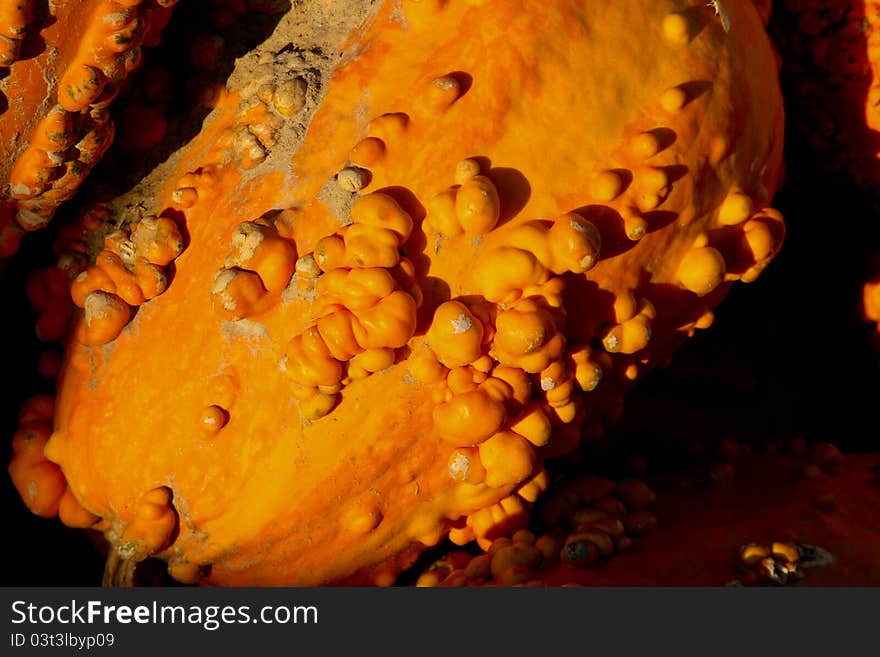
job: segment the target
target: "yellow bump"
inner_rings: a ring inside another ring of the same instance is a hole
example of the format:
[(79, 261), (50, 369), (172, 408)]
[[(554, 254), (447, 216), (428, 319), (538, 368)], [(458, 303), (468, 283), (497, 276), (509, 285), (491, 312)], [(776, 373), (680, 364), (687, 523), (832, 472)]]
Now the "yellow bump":
[(400, 235), (393, 230), (364, 224), (353, 224), (344, 229), (344, 257), (341, 266), (357, 269), (362, 268), (395, 268), (400, 262), (400, 254), (398, 250), (400, 243)]
[(650, 340), (651, 336), (650, 319), (640, 315), (610, 329), (603, 339), (603, 344), (608, 352), (632, 354), (644, 348)]
[(99, 290), (95, 290), (86, 295), (84, 302), (84, 320), (82, 324), (80, 340), (83, 344), (90, 346), (103, 345), (116, 339), (127, 324), (131, 316), (131, 309), (119, 296)]
[(441, 304), (435, 311), (431, 326), (426, 335), (428, 342), (442, 364), (448, 367), (457, 367), (467, 365), (482, 355), (481, 345), (484, 329), (482, 324), (465, 305), (458, 301), (453, 300)]
[(531, 402), (517, 418), (509, 422), (509, 428), (516, 433), (522, 436), (535, 446), (540, 447), (548, 443), (552, 433), (552, 426), (549, 419), (537, 402)]
[(549, 266), (554, 273), (559, 274), (569, 271), (577, 274), (584, 273), (596, 265), (600, 254), (601, 246), (601, 236), (598, 230), (592, 223), (575, 213), (568, 213), (557, 218), (547, 233), (547, 237), (552, 257), (552, 262)]
[(370, 496), (357, 502), (343, 512), (340, 522), (340, 526), (347, 532), (354, 535), (361, 536), (367, 534), (379, 525), (383, 517), (380, 507), (378, 497)]
[(575, 380), (583, 391), (590, 391), (595, 389), (600, 382), (603, 375), (602, 368), (595, 362), (591, 358), (592, 351), (588, 345), (579, 345), (572, 348), (569, 354), (575, 365), (574, 376)]
[(383, 228), (393, 231), (398, 237), (398, 245), (402, 245), (408, 239), (413, 227), (413, 220), (406, 211), (402, 209), (394, 198), (386, 194), (374, 192), (357, 199), (351, 209), (350, 214), (353, 223)]
[(683, 258), (678, 270), (678, 277), (684, 287), (699, 296), (704, 296), (716, 288), (724, 278), (725, 267), (724, 259), (720, 252), (709, 246), (691, 249)]
[(442, 380), (447, 370), (442, 366), (433, 352), (428, 349), (423, 349), (418, 351), (408, 362), (408, 372), (417, 380), (424, 383), (436, 383)]
[(749, 196), (741, 192), (734, 192), (729, 194), (722, 204), (719, 210), (718, 218), (719, 224), (727, 226), (737, 225), (748, 219), (752, 212), (752, 201)]
[(461, 185), (480, 174), (480, 166), (478, 161), (472, 158), (468, 158), (458, 162), (456, 166), (454, 177), (456, 184)]
[(316, 420), (329, 414), (335, 405), (337, 395), (333, 394), (328, 395), (318, 392), (312, 396), (300, 402), (300, 408), (304, 417), (310, 420)]
[(679, 87), (674, 87), (667, 90), (661, 95), (660, 102), (663, 109), (668, 112), (673, 113), (680, 111), (685, 105), (687, 101), (687, 96), (684, 90)]
[(376, 348), (366, 350), (352, 358), (350, 362), (350, 366), (358, 367), (370, 373), (378, 372), (387, 368), (394, 364), (395, 355), (393, 350), (388, 348)]
[(354, 193), (359, 191), (365, 187), (367, 183), (366, 173), (355, 167), (345, 167), (337, 173), (336, 181), (340, 188), (346, 191)]
[(475, 535), (473, 529), (469, 526), (459, 528), (454, 527), (449, 530), (449, 539), (453, 544), (462, 546), (475, 540)]
[(451, 188), (438, 193), (429, 199), (426, 208), (426, 217), (423, 223), (423, 229), (427, 232), (435, 232), (447, 237), (452, 237), (462, 233), (462, 228), (458, 221), (455, 210), (457, 189)]
[(292, 338), (288, 343), (286, 351), (287, 359), (286, 363), (287, 367), (286, 372), (294, 381), (304, 387), (329, 386), (336, 385), (342, 378), (343, 374), (342, 365), (338, 360), (334, 359), (316, 326), (312, 326)]
[(453, 368), (449, 372), (446, 379), (446, 383), (449, 390), (453, 395), (461, 394), (473, 390), (477, 388), (477, 383), (474, 379), (474, 371), (469, 367), (462, 366)]
[(495, 363), (491, 357), (487, 354), (483, 354), (471, 364), (477, 371), (487, 373), (491, 371), (495, 365)]
[(133, 517), (121, 535), (117, 544), (117, 549), (124, 558), (140, 561), (166, 547), (172, 538), (174, 529), (177, 524), (177, 515), (171, 503), (172, 497), (170, 489), (163, 486), (145, 493), (135, 510)]
[(628, 239), (632, 241), (639, 241), (647, 232), (648, 226), (647, 222), (641, 215), (632, 213), (634, 214), (627, 214), (624, 218), (624, 230)]
[(708, 329), (714, 322), (714, 314), (711, 310), (707, 309), (700, 316), (696, 321), (694, 325), (696, 329)]
[(609, 202), (615, 199), (622, 193), (624, 186), (624, 180), (620, 174), (612, 170), (606, 170), (597, 175), (592, 181), (589, 187), (589, 192), (594, 199), (600, 202)]
[(539, 308), (535, 310), (517, 307), (502, 311), (496, 316), (496, 333), (494, 343), (496, 350), (515, 355), (521, 355), (533, 353), (546, 343), (550, 336), (555, 333), (555, 328), (548, 313)]
[(230, 253), (225, 264), (227, 268), (238, 267), (256, 272), (267, 290), (275, 292), (285, 289), (295, 271), (296, 253), (292, 242), (280, 238), (274, 229), (255, 222), (243, 222), (234, 229), (231, 241)]
[(455, 204), (456, 216), (466, 234), (481, 235), (489, 232), (494, 228), (500, 217), (500, 202), (497, 191), (493, 183), (487, 177), (478, 175), (464, 182), (458, 190), (456, 195)]
[(385, 152), (385, 145), (383, 141), (375, 137), (367, 137), (358, 143), (352, 150), (350, 154), (351, 161), (363, 167), (369, 167), (373, 165), (383, 157)]
[(520, 297), (526, 287), (543, 284), (550, 278), (548, 270), (532, 253), (522, 249), (502, 246), (481, 255), (477, 260), (472, 273), (474, 280), (478, 282), (480, 291), (487, 300), (496, 303), (513, 303)]
[(220, 407), (215, 405), (211, 405), (202, 410), (199, 421), (200, 426), (206, 433), (213, 433), (220, 430), (228, 421), (226, 411)]
[(639, 174), (639, 184), (643, 189), (658, 192), (664, 190), (669, 184), (669, 179), (667, 174), (663, 169), (651, 167), (646, 169)]
[(428, 97), (429, 105), (438, 110), (444, 109), (457, 100), (461, 93), (461, 87), (459, 81), (453, 76), (449, 75), (434, 79), (429, 86)]
[(484, 389), (477, 389), (454, 396), (448, 401), (435, 407), (433, 417), (435, 429), (442, 438), (453, 445), (462, 447), (479, 444), (486, 440), (502, 427), (506, 418), (504, 404), (494, 399)]
[(479, 447), (480, 458), (486, 470), (486, 476), (485, 483), (491, 487), (513, 486), (523, 481), (531, 474), (536, 462), (535, 448), (523, 437), (510, 431), (500, 431), (484, 442)]
[(613, 305), (614, 318), (616, 323), (620, 324), (635, 317), (638, 312), (638, 302), (634, 295), (629, 291), (622, 291), (616, 295)]
[(503, 381), (509, 385), (512, 391), (513, 399), (521, 405), (525, 405), (531, 394), (531, 385), (528, 377), (524, 371), (518, 368), (499, 365), (492, 370), (492, 376)]
[(409, 118), (406, 114), (400, 113), (387, 113), (374, 118), (370, 123), (368, 129), (370, 134), (379, 137), (386, 143), (396, 140), (402, 137), (407, 128)]
[(524, 500), (528, 502), (535, 502), (541, 494), (545, 492), (550, 487), (549, 474), (545, 468), (541, 467), (535, 474), (526, 481), (521, 484), (517, 491), (517, 495)]
[(662, 29), (664, 36), (668, 42), (677, 45), (686, 44), (690, 39), (691, 26), (688, 17), (682, 13), (676, 12), (672, 12), (665, 16), (662, 23)]
[(661, 149), (661, 144), (659, 138), (654, 134), (650, 132), (644, 132), (634, 137), (630, 145), (631, 151), (636, 157), (647, 159), (657, 154)]
[(172, 201), (176, 204), (184, 208), (190, 208), (198, 201), (198, 191), (193, 187), (184, 187), (176, 189), (172, 192)]

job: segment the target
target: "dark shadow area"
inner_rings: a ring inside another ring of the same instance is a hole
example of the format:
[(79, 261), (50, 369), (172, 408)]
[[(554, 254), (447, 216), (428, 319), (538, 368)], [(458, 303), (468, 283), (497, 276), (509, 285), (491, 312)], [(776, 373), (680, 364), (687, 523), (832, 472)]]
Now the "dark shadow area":
[(659, 145), (659, 151), (662, 151), (674, 144), (677, 138), (677, 134), (671, 129), (662, 127), (658, 127), (648, 131), (648, 134), (652, 134), (656, 138)]
[(653, 210), (642, 213), (642, 218), (647, 222), (646, 233), (654, 232), (665, 227), (677, 219), (679, 215), (677, 212), (662, 210)]
[(683, 83), (677, 87), (685, 93), (685, 106), (697, 99), (705, 93), (711, 90), (712, 86), (712, 82), (707, 80), (694, 80)]
[(492, 182), (498, 191), (501, 205), (500, 210), (500, 217), (497, 226), (503, 225), (518, 215), (526, 205), (531, 195), (531, 187), (527, 178), (519, 170), (507, 167), (496, 167), (488, 169), (485, 174)]
[[(876, 406), (880, 396), (880, 354), (873, 343), (874, 329), (860, 319), (861, 286), (870, 278), (870, 259), (880, 246), (880, 219), (876, 196), (859, 189), (847, 175), (833, 175), (829, 181), (829, 159), (817, 152), (816, 103), (821, 96), (825, 105), (851, 103), (853, 115), (864, 111), (870, 77), (829, 78), (815, 69), (811, 53), (789, 46), (782, 82), (789, 112), (786, 139), (787, 182), (772, 202), (786, 217), (786, 239), (780, 254), (754, 284), (735, 283), (726, 299), (716, 310), (716, 319), (709, 331), (701, 331), (678, 350), (670, 367), (653, 371), (627, 396), (623, 421), (614, 436), (654, 452), (654, 459), (663, 459), (661, 446), (676, 445), (684, 451), (696, 441), (739, 440), (754, 445), (784, 442), (797, 435), (811, 441), (833, 441), (845, 450), (877, 452), (880, 447), (876, 429)], [(774, 15), (775, 34), (793, 35), (798, 28), (792, 15)], [(833, 152), (857, 147), (844, 141), (847, 129), (839, 126), (827, 134)], [(837, 9), (828, 9), (832, 26), (856, 23), (863, 17)], [(865, 139), (865, 154), (879, 151), (876, 132), (868, 136), (863, 117), (857, 120)], [(867, 63), (867, 44), (863, 42), (849, 45), (850, 57), (859, 52)], [(811, 94), (808, 104), (801, 104), (805, 88)], [(826, 83), (810, 88), (817, 79)], [(854, 97), (853, 85), (862, 88)]]
[(591, 222), (598, 230), (601, 236), (602, 242), (600, 253), (600, 260), (607, 259), (618, 255), (632, 248), (636, 244), (627, 237), (624, 226), (624, 220), (618, 212), (609, 206), (603, 205), (588, 205), (572, 211)]
[(473, 84), (473, 78), (469, 73), (461, 71), (455, 71), (448, 74), (448, 77), (455, 79), (459, 86), (460, 92), (457, 98), (460, 98), (467, 94)]
[(44, 346), (37, 340), (34, 330), (36, 318), (24, 293), (29, 271), (51, 263), (51, 235), (49, 231), (38, 231), (23, 240), (19, 251), (0, 275), (0, 304), (4, 309), (4, 318), (0, 325), (0, 338), (7, 347), (4, 357), (4, 371), (8, 377), (0, 405), (0, 435), (3, 439), (1, 456), (3, 465), (0, 486), (7, 536), (0, 584), (7, 586), (86, 586), (99, 584), (103, 565), (103, 558), (86, 532), (65, 528), (57, 519), (45, 519), (35, 516), (25, 507), (6, 472), (6, 467), (11, 457), (11, 440), (18, 427), (18, 413), (25, 400), (37, 394), (53, 394), (53, 382), (41, 377), (35, 363)]
[(866, 15), (866, 0), (846, 0), (841, 2), (808, 4), (800, 15), (790, 12), (784, 3), (775, 3), (769, 29), (783, 60), (781, 78), (786, 96), (789, 141), (800, 139), (802, 155), (817, 160), (817, 166), (844, 188), (854, 181), (864, 189), (877, 191), (880, 186), (880, 132), (866, 126), (866, 112), (878, 117), (876, 98), (869, 104), (872, 77), (868, 51), (868, 39), (877, 37), (877, 27), (873, 26)]

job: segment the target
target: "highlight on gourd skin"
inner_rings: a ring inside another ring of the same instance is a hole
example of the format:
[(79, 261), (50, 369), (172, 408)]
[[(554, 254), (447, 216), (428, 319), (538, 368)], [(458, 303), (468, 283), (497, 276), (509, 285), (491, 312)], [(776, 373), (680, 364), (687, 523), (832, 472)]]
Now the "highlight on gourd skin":
[[(16, 488), (34, 513), (103, 532), (111, 547), (107, 581), (117, 584), (136, 563), (159, 557), (182, 583), (227, 584), (389, 584), (426, 549), (446, 540), (484, 552), (465, 563), (460, 555), (426, 573), (420, 584), (473, 577), (520, 584), (547, 559), (591, 568), (626, 550), (655, 524), (652, 493), (641, 482), (588, 482), (604, 494), (583, 494), (558, 520), (579, 514), (565, 531), (538, 535), (526, 527), (552, 483), (554, 467), (606, 431), (629, 388), (697, 331), (711, 326), (714, 309), (734, 283), (754, 281), (782, 248), (786, 222), (770, 203), (781, 180), (783, 112), (772, 48), (751, 0), (726, 1), (725, 25), (708, 6), (637, 0), (612, 6), (562, 0), (542, 4), (540, 27), (515, 2), (402, 2), (374, 2), (339, 16), (333, 34), (342, 59), (284, 47), (284, 34), (270, 35), (220, 89), (200, 88), (207, 115), (198, 132), (151, 176), (141, 208), (117, 198), (77, 196), (77, 218), (58, 230), (56, 263), (34, 273), (27, 287), (43, 341), (65, 345), (57, 373), (56, 396), (30, 403), (43, 414), (23, 413), (9, 468)], [(12, 194), (0, 202), (0, 254), (12, 256), (23, 233), (47, 226), (110, 147), (118, 118), (112, 102), (128, 76), (139, 76), (144, 40), (156, 40), (174, 2), (88, 2), (92, 15), (34, 120), (22, 127), (23, 142), (5, 176)], [(225, 54), (223, 37), (202, 35), (188, 56), (194, 70), (207, 70)], [(621, 53), (618, 43), (632, 10), (644, 15), (645, 48)], [(32, 28), (27, 2), (20, 13), (0, 17), (4, 45)], [(216, 25), (229, 25), (264, 3), (218, 2)], [(161, 142), (169, 123), (164, 118), (126, 151)], [(128, 441), (112, 458), (101, 446), (108, 435)], [(16, 84), (15, 44), (0, 52)], [(597, 66), (610, 67), (620, 87), (610, 90)], [(515, 40), (484, 27), (507, 24)], [(161, 96), (162, 74), (147, 78)], [(608, 26), (586, 39), (590, 23)], [(135, 118), (151, 114), (133, 102)]]

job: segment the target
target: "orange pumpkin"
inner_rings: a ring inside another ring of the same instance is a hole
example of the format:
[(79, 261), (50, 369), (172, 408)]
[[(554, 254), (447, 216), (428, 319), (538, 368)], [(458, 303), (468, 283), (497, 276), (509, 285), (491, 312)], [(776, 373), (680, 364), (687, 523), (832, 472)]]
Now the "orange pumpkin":
[[(156, 554), (180, 581), (240, 585), (392, 582), (420, 551), (444, 538), (483, 545), (519, 527), (548, 482), (547, 461), (573, 452), (619, 412), (622, 395), (643, 372), (668, 358), (681, 340), (712, 323), (712, 310), (735, 280), (753, 281), (776, 253), (784, 235), (782, 217), (767, 205), (779, 182), (783, 116), (772, 51), (752, 2), (725, 2), (723, 18), (710, 7), (677, 0), (577, 1), (409, 0), (338, 17), (339, 56), (295, 65), (270, 36), (258, 71), (241, 71), (148, 203), (155, 216), (108, 233), (92, 265), (72, 280), (72, 299), (79, 308), (59, 378), (53, 431), (42, 452), (13, 457), (14, 481), (33, 510), (54, 510), (61, 472), (82, 511), (96, 516), (113, 549), (108, 582), (121, 583), (137, 561)], [(112, 204), (87, 213), (119, 226)]]

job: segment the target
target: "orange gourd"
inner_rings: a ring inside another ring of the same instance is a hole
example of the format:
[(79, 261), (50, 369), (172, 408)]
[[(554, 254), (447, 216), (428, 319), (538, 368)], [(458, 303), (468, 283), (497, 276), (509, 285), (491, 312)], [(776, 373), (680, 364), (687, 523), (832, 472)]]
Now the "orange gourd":
[[(223, 94), (199, 134), (164, 173), (148, 218), (126, 225), (101, 205), (86, 213), (116, 227), (83, 228), (103, 238), (103, 248), (70, 285), (77, 312), (58, 381), (53, 428), (40, 462), (60, 468), (72, 493), (113, 547), (107, 582), (121, 583), (137, 561), (156, 555), (183, 581), (222, 584), (390, 583), (420, 552), (444, 538), (483, 545), (518, 528), (549, 483), (548, 461), (573, 452), (615, 415), (624, 391), (707, 320), (734, 280), (752, 281), (775, 255), (785, 234), (781, 215), (768, 206), (780, 176), (783, 114), (771, 49), (758, 12), (749, 0), (725, 1), (723, 18), (703, 3), (663, 0), (589, 3), (572, 0), (410, 0), (378, 3), (363, 15), (349, 15), (339, 66), (327, 64), (320, 103), (313, 87), (299, 104), (291, 80), (306, 79), (269, 56), (269, 73), (256, 84), (244, 74)], [(530, 549), (506, 555), (507, 570), (529, 566), (537, 553)], [(12, 465), (25, 492), (33, 456), (16, 456)]]
[(108, 109), (129, 74), (142, 65), (142, 44), (155, 45), (155, 35), (166, 25), (174, 0), (62, 0), (44, 8), (32, 0), (17, 0), (0, 6), (0, 67), (10, 67), (0, 95), (0, 181), (0, 257), (8, 257), (16, 251), (24, 232), (39, 229), (51, 220), (60, 204), (70, 199), (112, 143), (115, 127)]

